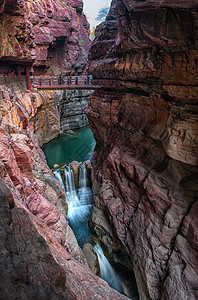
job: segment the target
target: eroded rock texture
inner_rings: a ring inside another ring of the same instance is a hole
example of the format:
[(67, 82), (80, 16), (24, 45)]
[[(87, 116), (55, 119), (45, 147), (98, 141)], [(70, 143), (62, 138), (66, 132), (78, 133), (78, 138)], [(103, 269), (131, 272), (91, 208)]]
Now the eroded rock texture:
[(55, 178), (48, 167), (43, 153), (39, 147), (37, 139), (29, 129), (29, 117), (37, 105), (39, 95), (35, 93), (24, 92), (22, 85), (18, 86), (2, 87), (0, 102), (1, 109), (0, 118), (0, 242), (0, 300), (12, 300), (17, 298), (22, 300), (43, 299), (110, 299), (127, 299), (113, 290), (106, 283), (91, 272), (82, 251), (79, 247), (75, 237), (66, 220), (67, 208), (63, 187)]
[(90, 46), (89, 29), (89, 25), (83, 12), (83, 4), (81, 0), (63, 0), (59, 1), (49, 0), (36, 1), (18, 0), (6, 0), (0, 2), (0, 60), (13, 60), (34, 61), (34, 66), (35, 74), (39, 75), (44, 73), (53, 74), (58, 74), (62, 71), (69, 70), (67, 71), (75, 70), (82, 71), (86, 64), (88, 50)]
[(101, 85), (102, 89), (97, 91), (91, 96), (86, 112), (97, 143), (92, 161), (93, 169), (93, 188), (95, 205), (92, 217), (93, 226), (103, 242), (112, 258), (134, 269), (141, 299), (179, 300), (198, 299), (198, 221), (197, 217), (198, 209), (198, 145), (197, 141), (198, 127), (198, 74), (197, 70), (198, 44), (197, 34), (198, 6), (197, 1), (148, 1), (117, 0), (112, 2), (111, 11), (94, 42), (90, 52), (90, 71), (95, 77), (94, 83)]
[(88, 120), (86, 115), (84, 112), (85, 106), (87, 105), (88, 101), (88, 97), (91, 95), (92, 91), (80, 90), (76, 90), (70, 91), (68, 90), (63, 93), (62, 99), (59, 106), (60, 124), (60, 132), (63, 133), (68, 131), (69, 130), (81, 128), (88, 125)]
[[(67, 206), (65, 202), (65, 196), (63, 188), (57, 182), (47, 165), (44, 154), (39, 147), (37, 139), (32, 133), (29, 128), (29, 117), (25, 106), (23, 106), (24, 98), (26, 99), (26, 92), (20, 100), (19, 95), (14, 93), (8, 88), (3, 91), (4, 97), (1, 101), (1, 130), (0, 138), (1, 149), (0, 153), (1, 167), (1, 177), (12, 191), (14, 196), (15, 205), (19, 207), (26, 207), (30, 213), (36, 216), (44, 221), (60, 244), (67, 248), (67, 243), (69, 243), (69, 237), (71, 237), (71, 247), (69, 246), (68, 251), (74, 251), (79, 259), (83, 261), (84, 259), (79, 248), (76, 244), (76, 240), (72, 238), (73, 234), (68, 226), (65, 218), (67, 213)], [(32, 93), (32, 101), (31, 105), (34, 109), (36, 98)], [(17, 91), (16, 86), (14, 91)]]
[[(27, 90), (22, 98), (23, 105), (28, 112), (29, 126), (31, 132), (35, 133), (38, 139), (40, 146), (50, 141), (54, 138), (56, 138), (59, 134), (63, 134), (69, 131), (74, 129), (78, 129), (88, 125), (88, 120), (86, 114), (84, 113), (84, 109), (88, 102), (88, 98), (91, 93), (90, 91), (78, 90), (69, 91), (63, 90), (52, 91), (46, 90), (42, 90), (37, 93), (33, 93), (33, 94), (28, 91)], [(19, 92), (22, 95), (23, 94)]]

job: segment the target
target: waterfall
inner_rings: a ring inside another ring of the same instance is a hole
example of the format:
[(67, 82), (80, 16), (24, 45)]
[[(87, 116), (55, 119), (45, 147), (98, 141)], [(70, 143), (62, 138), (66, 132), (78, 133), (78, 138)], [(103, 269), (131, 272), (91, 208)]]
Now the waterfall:
[(64, 181), (61, 177), (61, 173), (59, 169), (54, 171), (55, 176), (61, 183), (64, 187), (66, 196), (66, 201), (68, 205), (68, 212), (67, 219), (69, 223), (75, 234), (79, 244), (81, 247), (86, 242), (91, 242), (91, 233), (88, 226), (88, 220), (90, 216), (92, 204), (91, 206), (92, 193), (91, 190), (87, 185), (87, 176), (86, 167), (85, 163), (81, 163), (79, 167), (79, 188), (77, 193), (75, 185), (74, 176), (73, 171), (70, 164), (64, 166)]
[(79, 171), (79, 187), (87, 187), (87, 176), (86, 165), (84, 162), (80, 164)]
[(57, 180), (64, 186), (63, 180), (62, 179), (61, 174), (59, 169), (55, 170), (53, 172)]
[(55, 176), (64, 187), (66, 195), (66, 201), (68, 205), (68, 214), (67, 218), (70, 222), (74, 223), (75, 222), (84, 222), (84, 219), (90, 214), (91, 206), (91, 201), (92, 195), (91, 190), (87, 185), (87, 180), (86, 167), (85, 163), (82, 163), (79, 168), (79, 188), (78, 195), (75, 186), (75, 184), (73, 172), (71, 167), (70, 164), (64, 166), (64, 183), (61, 174), (60, 169), (55, 170), (54, 173)]
[[(71, 223), (78, 222), (78, 223), (85, 220), (84, 219), (89, 212), (90, 211), (90, 207), (86, 201), (85, 202), (84, 197), (81, 197), (81, 194), (77, 194), (75, 186), (75, 184), (73, 172), (70, 165), (67, 166), (64, 167), (65, 180), (66, 201), (68, 205), (68, 214), (67, 218)], [(83, 192), (83, 196), (84, 194), (86, 192)], [(82, 188), (85, 189), (85, 187)]]
[(79, 187), (78, 194), (81, 201), (81, 204), (87, 205), (91, 204), (92, 197), (92, 193), (90, 188), (87, 185), (87, 174), (86, 165), (84, 162), (80, 164), (79, 171)]
[(126, 286), (122, 281), (119, 276), (113, 268), (104, 254), (102, 249), (98, 243), (96, 243), (95, 247), (94, 245), (94, 250), (97, 254), (100, 268), (99, 276), (106, 281), (109, 285), (109, 286), (113, 288), (119, 292), (129, 296), (129, 294), (128, 290)]
[[(64, 181), (61, 177), (60, 169), (55, 170), (54, 173), (55, 176), (61, 183), (64, 186), (66, 195), (66, 201), (68, 205), (68, 213), (67, 218), (71, 227), (73, 230), (80, 246), (82, 247), (86, 242), (91, 243), (92, 241), (92, 236), (90, 230), (88, 226), (88, 220), (90, 216), (92, 204), (91, 205), (92, 195), (91, 189), (88, 186), (87, 181), (87, 177), (86, 164), (82, 162), (79, 167), (79, 186), (78, 193), (76, 192), (74, 177), (72, 169), (70, 165), (64, 165)], [(129, 296), (130, 298), (130, 295), (127, 288), (111, 265), (108, 260), (105, 256), (101, 247), (100, 247), (98, 243), (94, 246), (94, 250), (97, 254), (100, 268), (99, 276), (107, 282), (111, 287), (115, 289), (119, 292)]]
[(72, 207), (80, 205), (79, 204), (79, 200), (76, 191), (74, 177), (73, 172), (70, 166), (70, 165), (64, 167), (65, 183), (66, 199), (67, 203), (72, 205)]

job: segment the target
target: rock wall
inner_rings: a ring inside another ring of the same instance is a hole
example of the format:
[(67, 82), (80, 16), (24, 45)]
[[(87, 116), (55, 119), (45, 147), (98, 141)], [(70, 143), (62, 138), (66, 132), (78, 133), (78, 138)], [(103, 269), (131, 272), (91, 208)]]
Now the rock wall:
[(12, 82), (0, 86), (0, 99), (5, 97), (9, 89), (9, 96), (12, 98), (21, 99), (21, 102), (28, 115), (29, 130), (38, 137), (39, 147), (55, 138), (60, 134), (64, 134), (67, 131), (80, 128), (88, 125), (88, 120), (86, 114), (84, 113), (84, 109), (88, 102), (88, 98), (92, 91), (78, 90), (74, 91), (54, 90), (55, 91), (46, 90), (42, 90), (32, 93), (26, 89), (26, 81), (24, 77), (16, 83)]
[(28, 117), (28, 128), (32, 133), (36, 135), (38, 140), (39, 146), (41, 146), (46, 143), (57, 137), (60, 133), (60, 117), (58, 108), (61, 101), (63, 92), (59, 91), (41, 91), (32, 93), (26, 89), (26, 82), (25, 78), (21, 78), (17, 83), (13, 82), (8, 83), (0, 86), (0, 99), (6, 99), (9, 97), (12, 99), (16, 99), (15, 102), (16, 102), (20, 99), (21, 104), (26, 112)]
[(36, 56), (36, 52), (34, 40), (34, 36), (33, 27), (30, 21), (29, 17), (28, 2), (19, 0), (4, 0), (0, 7), (0, 59), (11, 58), (34, 60)]
[(68, 91), (70, 90), (63, 92), (63, 96), (59, 106), (60, 124), (60, 133), (63, 133), (75, 129), (81, 128), (88, 125), (88, 120), (86, 115), (84, 112), (85, 106), (86, 106), (88, 102), (88, 98), (91, 94), (94, 91), (78, 90), (74, 90)]
[(41, 146), (45, 143), (47, 143), (58, 136), (60, 133), (60, 119), (58, 111), (58, 106), (61, 99), (61, 93), (57, 94), (51, 91), (44, 91), (37, 93), (31, 93), (27, 90), (22, 99), (22, 103), (24, 107), (28, 113), (29, 125), (29, 129), (38, 137), (39, 146)]
[(55, 138), (60, 134), (64, 134), (71, 130), (81, 128), (88, 125), (88, 120), (86, 114), (84, 113), (84, 109), (88, 102), (88, 98), (92, 91), (78, 90), (65, 91), (63, 90), (52, 91), (46, 90), (42, 90), (37, 93), (32, 94), (27, 90), (22, 99), (23, 105), (28, 112), (29, 124), (30, 131), (37, 135), (40, 147), (41, 146)]
[(197, 142), (198, 122), (197, 114), (198, 108), (198, 74), (197, 70), (198, 44), (197, 28), (198, 12), (197, 1), (164, 1), (148, 0), (144, 1), (122, 0), (114, 0), (109, 15), (92, 45), (89, 57), (89, 69), (94, 77), (94, 83), (103, 87), (91, 95), (86, 112), (96, 140), (96, 146), (92, 160), (93, 174), (94, 210), (92, 216), (92, 225), (109, 252), (110, 257), (134, 269), (141, 299), (179, 300), (197, 299), (198, 265), (198, 221), (197, 217), (198, 209), (198, 146)]
[(59, 74), (63, 71), (69, 71), (73, 70), (82, 71), (85, 67), (87, 60), (87, 54), (90, 46), (89, 29), (89, 25), (83, 12), (83, 2), (80, 0), (63, 0), (59, 1), (49, 0), (34, 1), (20, 0), (6, 0), (0, 2), (0, 60), (27, 61), (34, 61), (34, 72), (36, 75), (51, 74)]
[(22, 300), (43, 299), (121, 299), (127, 299), (110, 288), (105, 282), (91, 272), (87, 265), (84, 255), (78, 245), (75, 237), (66, 220), (67, 208), (63, 187), (55, 178), (48, 167), (43, 153), (39, 147), (37, 139), (29, 128), (29, 116), (34, 113), (40, 99), (40, 94), (25, 92), (22, 83), (19, 85), (15, 84), (5, 87), (1, 87), (1, 94), (0, 103), (1, 107), (0, 120), (0, 254), (0, 299), (13, 299), (17, 297)]
[[(13, 68), (17, 69), (20, 65), (20, 73), (25, 74), (27, 66), (33, 66), (32, 70), (35, 75), (58, 75), (62, 72), (83, 72), (86, 65), (88, 52), (90, 46), (89, 25), (83, 12), (83, 2), (80, 0), (65, 0), (57, 1), (51, 0), (43, 1), (11, 0), (0, 1), (0, 85), (9, 87), (14, 93), (14, 86), (12, 82), (18, 81), (24, 90), (25, 89), (23, 76), (13, 78), (10, 76), (5, 80), (3, 73)], [(27, 91), (23, 98), (18, 90), (17, 92), (22, 100), (23, 104), (29, 115), (29, 127), (31, 131), (37, 135), (40, 146), (56, 137), (61, 133), (73, 129), (80, 128), (87, 125), (88, 121), (84, 111), (89, 93), (83, 92), (43, 91), (33, 94)]]

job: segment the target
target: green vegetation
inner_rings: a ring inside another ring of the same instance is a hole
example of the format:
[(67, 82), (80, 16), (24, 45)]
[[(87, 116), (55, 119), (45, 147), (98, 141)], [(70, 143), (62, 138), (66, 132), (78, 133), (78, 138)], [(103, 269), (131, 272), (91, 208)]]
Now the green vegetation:
[(106, 18), (106, 16), (107, 16), (109, 11), (109, 7), (105, 7), (105, 8), (100, 9), (97, 17), (96, 18), (97, 21), (104, 22)]
[(67, 5), (61, 1), (57, 1), (58, 5), (59, 5), (64, 8), (67, 8)]

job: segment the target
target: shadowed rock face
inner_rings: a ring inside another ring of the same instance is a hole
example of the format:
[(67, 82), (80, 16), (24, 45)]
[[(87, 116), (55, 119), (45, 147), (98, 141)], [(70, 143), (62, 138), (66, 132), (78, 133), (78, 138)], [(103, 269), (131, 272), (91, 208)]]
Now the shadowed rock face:
[(93, 173), (94, 210), (92, 216), (93, 227), (107, 248), (112, 258), (134, 269), (141, 299), (186, 299), (197, 299), (198, 261), (198, 231), (197, 226), (198, 198), (198, 146), (197, 142), (198, 124), (197, 116), (198, 106), (198, 80), (197, 65), (198, 49), (197, 30), (198, 6), (197, 1), (144, 1), (118, 0), (113, 2), (109, 15), (92, 45), (89, 56), (89, 68), (94, 77), (94, 83), (103, 87), (91, 95), (86, 112), (97, 143), (92, 159)]
[(0, 13), (2, 13), (4, 9), (5, 4), (5, 0), (1, 0), (0, 3)]
[(4, 1), (0, 1), (0, 59), (22, 59), (35, 60), (34, 66), (35, 70), (35, 74), (39, 75), (44, 73), (53, 74), (58, 74), (62, 71), (66, 70), (70, 71), (75, 69), (81, 71), (84, 69), (87, 61), (87, 54), (90, 46), (89, 29), (89, 25), (83, 12), (83, 3), (79, 0), (63, 0), (59, 1), (49, 0), (45, 1), (8, 0)]
[(1, 254), (0, 265), (1, 279), (0, 283), (1, 299), (12, 299), (16, 298), (21, 299), (36, 299), (40, 298), (45, 299), (49, 299), (48, 297), (55, 299), (72, 299), (70, 291), (65, 289), (66, 276), (63, 270), (55, 261), (44, 239), (40, 236), (27, 212), (24, 209), (15, 207), (13, 197), (10, 191), (2, 180), (0, 180), (0, 213), (1, 241), (0, 248)]

